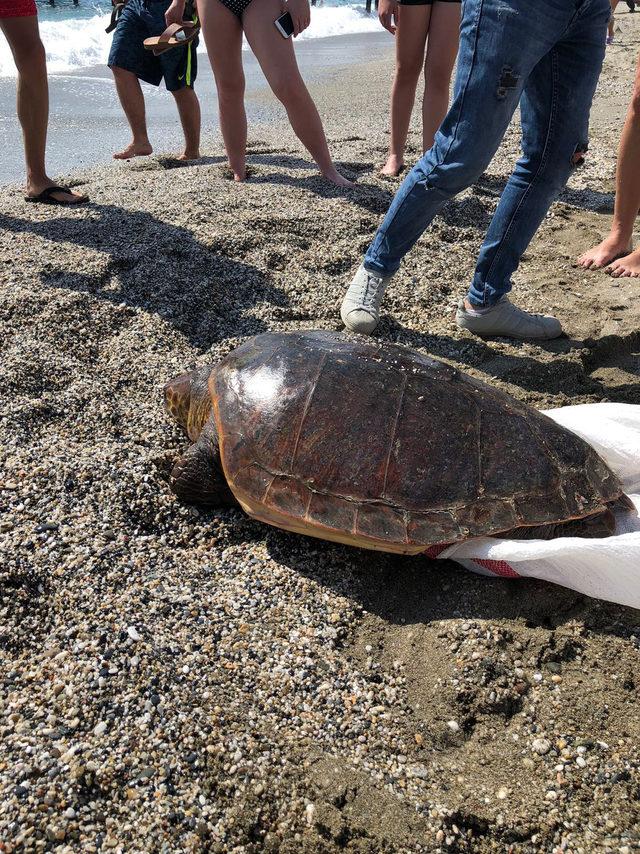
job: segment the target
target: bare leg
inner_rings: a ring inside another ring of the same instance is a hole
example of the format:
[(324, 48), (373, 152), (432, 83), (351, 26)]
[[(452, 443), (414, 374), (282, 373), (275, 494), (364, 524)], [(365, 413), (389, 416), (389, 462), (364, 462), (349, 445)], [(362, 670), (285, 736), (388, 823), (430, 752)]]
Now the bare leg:
[(144, 98), (139, 80), (131, 71), (113, 65), (112, 70), (118, 95), (132, 132), (132, 141), (125, 149), (113, 155), (114, 159), (129, 159), (133, 157), (150, 155), (153, 150), (148, 137), (147, 131)]
[(183, 160), (194, 160), (200, 157), (199, 147), (200, 143), (201, 115), (199, 101), (192, 87), (185, 87), (172, 93), (176, 102), (185, 138), (185, 148), (183, 154), (176, 159)]
[(640, 57), (639, 57), (631, 104), (628, 109), (619, 147), (616, 177), (616, 191), (614, 213), (610, 234), (603, 242), (584, 253), (578, 260), (578, 264), (591, 270), (604, 267), (622, 256), (627, 256), (630, 251), (634, 224), (640, 205)]
[(426, 40), (430, 22), (432, 5), (403, 5), (399, 10), (395, 37), (396, 41), (396, 67), (391, 96), (391, 130), (389, 154), (381, 174), (397, 176), (404, 166), (404, 151), (414, 102), (417, 83), (424, 61)]
[(299, 72), (291, 39), (284, 39), (273, 25), (273, 21), (281, 14), (281, 0), (255, 0), (248, 7), (243, 16), (243, 27), (248, 41), (274, 93), (285, 107), (293, 130), (315, 160), (321, 172), (327, 179), (340, 186), (350, 187), (354, 185), (337, 172), (330, 155), (320, 116)]
[(241, 58), (242, 40), (242, 26), (240, 20), (218, 0), (200, 0), (198, 10), (204, 38), (218, 93), (220, 126), (230, 167), (237, 182), (246, 178), (245, 156), (246, 158), (247, 123), (244, 105), (244, 95), (245, 81)]
[(458, 50), (461, 7), (460, 3), (437, 3), (433, 6), (429, 26), (425, 67), (425, 86), (422, 109), (423, 129), (423, 152), (428, 151), (432, 147), (435, 135), (448, 109), (451, 78)]
[[(27, 179), (26, 195), (34, 197), (56, 184), (46, 173), (45, 160), (49, 102), (45, 51), (39, 35), (37, 16), (0, 19), (0, 26), (10, 46), (18, 73), (17, 98), (17, 113), (23, 134)], [(85, 196), (74, 193), (54, 193), (54, 198), (64, 203), (73, 204), (86, 200)]]
[(613, 43), (614, 39), (614, 33), (615, 23), (614, 14), (619, 1), (620, 0), (610, 0), (611, 10), (611, 16), (608, 25), (607, 45)]

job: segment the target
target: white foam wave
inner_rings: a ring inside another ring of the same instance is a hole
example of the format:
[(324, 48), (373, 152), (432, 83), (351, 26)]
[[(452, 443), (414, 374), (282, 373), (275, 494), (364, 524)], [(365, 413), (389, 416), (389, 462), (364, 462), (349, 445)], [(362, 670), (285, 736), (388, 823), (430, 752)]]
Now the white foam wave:
[(364, 8), (364, 3), (356, 5), (348, 5), (336, 7), (329, 6), (313, 7), (311, 11), (311, 23), (308, 29), (300, 35), (296, 41), (301, 40), (367, 32), (380, 32), (381, 27), (376, 14), (367, 15)]
[[(112, 38), (104, 32), (111, 16), (97, 14), (88, 18), (56, 20), (40, 20), (39, 27), (42, 40), (45, 47), (49, 74), (59, 74), (93, 66), (106, 64)], [(16, 70), (7, 42), (0, 38), (0, 77), (16, 77)]]
[[(94, 66), (106, 64), (112, 37), (104, 32), (109, 20), (109, 15), (96, 14), (92, 17), (61, 20), (40, 20), (40, 31), (46, 51), (49, 74), (58, 75)], [(376, 14), (366, 15), (362, 4), (354, 5), (313, 7), (311, 25), (298, 39), (303, 40), (381, 30)], [(15, 77), (16, 71), (8, 44), (4, 38), (0, 38), (0, 77)], [(198, 52), (206, 52), (202, 40)]]

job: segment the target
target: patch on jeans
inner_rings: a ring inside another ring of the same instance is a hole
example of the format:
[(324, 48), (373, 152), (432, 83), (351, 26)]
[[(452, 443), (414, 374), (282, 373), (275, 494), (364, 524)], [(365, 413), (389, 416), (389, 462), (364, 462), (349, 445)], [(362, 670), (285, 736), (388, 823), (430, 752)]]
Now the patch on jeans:
[(585, 160), (585, 156), (588, 150), (588, 143), (584, 142), (585, 143), (578, 143), (575, 148), (571, 159), (571, 163), (573, 167), (578, 167), (584, 164)]
[(505, 99), (508, 91), (516, 88), (519, 78), (510, 66), (505, 66), (502, 70), (497, 91), (497, 96), (499, 100)]

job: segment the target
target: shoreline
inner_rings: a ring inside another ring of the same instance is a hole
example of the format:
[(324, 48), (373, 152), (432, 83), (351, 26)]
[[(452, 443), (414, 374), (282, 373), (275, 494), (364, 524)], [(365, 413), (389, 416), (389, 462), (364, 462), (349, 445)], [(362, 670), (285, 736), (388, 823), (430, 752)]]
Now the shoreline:
[[(70, 73), (50, 76), (50, 117), (47, 158), (50, 174), (67, 174), (112, 162), (112, 153), (129, 142), (129, 130), (115, 91), (109, 68), (97, 66)], [(301, 41), (296, 46), (296, 53), (301, 71), (312, 93), (335, 75), (348, 74), (353, 66), (368, 63), (372, 52), (386, 53), (392, 62), (393, 40), (385, 33), (361, 33)], [(156, 155), (175, 154), (181, 149), (182, 133), (173, 98), (162, 86), (157, 88), (143, 83), (150, 136)], [(24, 171), (21, 135), (15, 112), (15, 79), (0, 78), (0, 148), (4, 153), (1, 186), (21, 181)], [(284, 110), (272, 94), (252, 53), (244, 50), (243, 55), (247, 85), (246, 103), (250, 134), (260, 136), (260, 126), (286, 122)], [(200, 99), (203, 113), (202, 136), (202, 155), (219, 154), (222, 150), (217, 117), (217, 98), (213, 77), (206, 53), (198, 53), (198, 74), (195, 89)]]

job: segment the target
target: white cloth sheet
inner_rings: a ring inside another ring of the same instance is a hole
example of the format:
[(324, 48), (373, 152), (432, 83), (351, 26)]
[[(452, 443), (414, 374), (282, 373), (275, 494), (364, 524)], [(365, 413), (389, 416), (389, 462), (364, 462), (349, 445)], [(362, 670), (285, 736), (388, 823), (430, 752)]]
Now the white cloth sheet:
[[(640, 517), (629, 512), (616, 515), (616, 531), (614, 535), (602, 539), (560, 538), (549, 540), (505, 540), (497, 538), (477, 538), (452, 545), (438, 555), (438, 559), (451, 558), (473, 572), (514, 578), (528, 576), (550, 581), (600, 599), (640, 608)], [(640, 514), (640, 405), (601, 403), (565, 407), (546, 411), (546, 415), (589, 442), (622, 480), (626, 491)]]

